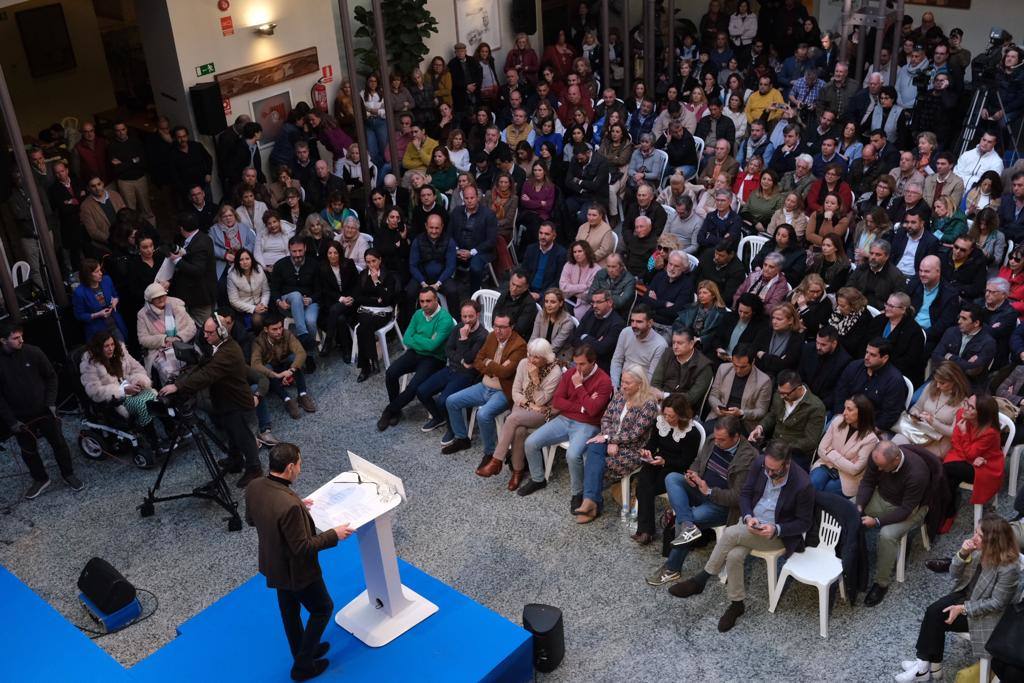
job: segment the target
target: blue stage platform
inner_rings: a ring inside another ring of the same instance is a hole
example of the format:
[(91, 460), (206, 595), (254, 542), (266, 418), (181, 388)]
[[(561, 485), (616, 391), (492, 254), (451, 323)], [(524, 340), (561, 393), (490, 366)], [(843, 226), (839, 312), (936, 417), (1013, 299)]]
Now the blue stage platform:
[[(0, 594), (13, 613), (26, 616), (16, 624), (9, 620), (0, 633), (0, 655), (5, 663), (5, 673), (17, 681), (102, 681), (106, 683), (162, 683), (181, 680), (260, 683), (286, 681), (291, 662), (273, 591), (266, 588), (263, 577), (257, 575), (179, 627), (179, 637), (126, 671), (6, 570), (0, 569)], [(533, 679), (530, 633), (400, 559), (402, 582), (440, 607), (438, 612), (383, 648), (369, 648), (331, 621), (323, 638), (330, 643), (330, 668), (317, 681), (470, 681), (519, 682)], [(320, 555), (326, 583), (338, 610), (364, 589), (357, 544), (352, 540)]]

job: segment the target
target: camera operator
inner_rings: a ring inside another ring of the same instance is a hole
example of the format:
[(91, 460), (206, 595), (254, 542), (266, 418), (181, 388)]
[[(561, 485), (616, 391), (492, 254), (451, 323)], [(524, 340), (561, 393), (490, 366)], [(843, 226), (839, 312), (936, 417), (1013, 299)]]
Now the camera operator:
[(930, 73), (931, 65), (926, 56), (924, 47), (920, 45), (914, 45), (906, 64), (899, 68), (894, 86), (897, 92), (897, 104), (904, 109), (913, 109), (915, 105), (922, 87), (926, 88), (931, 77)]
[(45, 354), (39, 347), (24, 343), (23, 328), (19, 325), (6, 321), (0, 324), (0, 423), (15, 436), (23, 459), (34, 481), (24, 495), (28, 500), (37, 497), (49, 486), (50, 481), (39, 454), (39, 440), (45, 438), (51, 447), (63, 480), (74, 491), (81, 491), (85, 486), (74, 474), (70, 451), (62, 433), (61, 426), (56, 410), (58, 383), (57, 375)]
[(951, 74), (943, 72), (936, 74), (932, 81), (932, 87), (918, 99), (912, 120), (912, 136), (916, 139), (921, 133), (930, 131), (935, 134), (939, 149), (948, 149), (951, 142), (950, 138), (953, 118), (950, 114), (957, 106), (958, 96), (951, 86)]
[(1021, 132), (1024, 110), (1024, 71), (1021, 67), (1024, 62), (1024, 49), (1012, 45), (1005, 49), (995, 75), (995, 79), (999, 102), (993, 103), (990, 95), (986, 108), (982, 110), (982, 118), (997, 122), (1004, 130), (1005, 151), (1015, 151)]
[(203, 323), (203, 338), (212, 348), (212, 355), (197, 367), (179, 377), (174, 384), (167, 385), (160, 390), (160, 396), (168, 396), (180, 392), (191, 396), (208, 387), (213, 408), (211, 416), (227, 436), (229, 456), (217, 463), (227, 471), (235, 473), (241, 471), (244, 460), (245, 472), (236, 485), (242, 489), (251, 481), (262, 475), (257, 443), (247, 424), (249, 415), (254, 411), (256, 403), (247, 380), (248, 370), (241, 347), (217, 319), (210, 317)]

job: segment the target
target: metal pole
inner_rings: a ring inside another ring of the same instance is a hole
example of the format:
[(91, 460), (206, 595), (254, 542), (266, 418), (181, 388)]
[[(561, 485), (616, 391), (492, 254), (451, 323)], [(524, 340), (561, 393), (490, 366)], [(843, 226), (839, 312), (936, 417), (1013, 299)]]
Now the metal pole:
[(602, 82), (603, 88), (607, 88), (611, 87), (611, 57), (609, 47), (610, 19), (609, 0), (602, 0), (601, 10), (602, 24), (602, 33), (601, 37), (604, 53), (604, 57), (602, 61)]
[(855, 79), (858, 84), (863, 83), (864, 73), (866, 45), (865, 44), (867, 31), (865, 26), (862, 23), (857, 29), (858, 41), (856, 62)]
[[(0, 67), (0, 107), (7, 125), (11, 144), (17, 164), (23, 179), (23, 185), (29, 196), (31, 211), (46, 268), (49, 274), (51, 295), (55, 304), (59, 306), (67, 306), (68, 300), (52, 237), (24, 144), (14, 105), (10, 95), (4, 71)], [(13, 295), (13, 282), (9, 270), (4, 269), (0, 276), (0, 286), (6, 298)], [(16, 297), (8, 300), (14, 302), (13, 310), (17, 310)], [(9, 312), (13, 309), (8, 305)]]
[(646, 0), (644, 15), (644, 74), (645, 82), (650, 90), (647, 96), (654, 99), (654, 91), (656, 67), (658, 60), (655, 35), (655, 0)]
[(878, 8), (878, 14), (874, 24), (876, 32), (873, 47), (873, 51), (872, 72), (880, 72), (881, 51), (883, 47), (886, 18), (887, 12), (884, 3), (881, 3)]
[(392, 97), (390, 91), (390, 67), (387, 59), (381, 0), (373, 0), (372, 4), (375, 29), (375, 40), (382, 80), (387, 80), (382, 89), (382, 93), (385, 106), (386, 121), (388, 129), (388, 145), (390, 150), (392, 170), (397, 171), (400, 166), (401, 160), (398, 156), (395, 135), (394, 117), (392, 106)]
[(840, 29), (841, 33), (840, 38), (840, 60), (849, 63), (849, 40), (848, 36), (849, 28), (849, 24), (852, 12), (852, 0), (844, 0), (841, 16)]
[[(360, 151), (360, 163), (363, 180), (366, 190), (366, 198), (369, 202), (370, 193), (373, 189), (370, 182), (369, 159), (364, 113), (362, 100), (357, 91), (355, 57), (352, 43), (353, 35), (348, 0), (338, 0), (348, 78), (353, 94), (352, 100), (355, 122), (356, 135)], [(393, 167), (398, 168), (393, 163)]]
[(670, 82), (676, 77), (675, 40), (674, 25), (675, 0), (667, 0), (667, 20), (666, 24), (667, 36), (666, 42), (668, 53), (667, 62), (668, 74)]
[(904, 12), (904, 0), (897, 0), (897, 4), (895, 12), (895, 17), (893, 27), (893, 39), (890, 62), (890, 84), (895, 86), (898, 68), (898, 57), (900, 48), (902, 41), (901, 29)]
[(630, 41), (630, 0), (622, 0), (623, 32), (623, 40), (622, 44), (623, 54), (623, 90), (622, 94), (624, 99), (632, 94), (632, 61)]

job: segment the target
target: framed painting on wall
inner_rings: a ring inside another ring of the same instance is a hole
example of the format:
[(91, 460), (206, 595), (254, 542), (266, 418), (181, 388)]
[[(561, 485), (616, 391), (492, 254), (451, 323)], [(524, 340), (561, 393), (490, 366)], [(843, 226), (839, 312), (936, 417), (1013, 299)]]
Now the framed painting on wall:
[(241, 94), (258, 90), (304, 75), (320, 71), (316, 47), (311, 47), (258, 63), (217, 74), (214, 78), (220, 86), (223, 97), (231, 98)]
[(262, 128), (261, 149), (271, 145), (278, 137), (283, 129), (284, 124), (292, 108), (291, 95), (290, 90), (252, 101), (251, 104), (253, 121), (260, 124)]
[(52, 4), (15, 12), (15, 17), (21, 40), (27, 58), (31, 77), (37, 78), (73, 69), (77, 65), (62, 6), (58, 4)]
[(970, 9), (971, 5), (971, 0), (904, 0), (909, 4), (923, 5), (935, 7), (957, 9)]
[(480, 42), (487, 42), (493, 52), (501, 47), (501, 34), (500, 3), (496, 0), (455, 0), (456, 39), (466, 44), (468, 53), (472, 56)]

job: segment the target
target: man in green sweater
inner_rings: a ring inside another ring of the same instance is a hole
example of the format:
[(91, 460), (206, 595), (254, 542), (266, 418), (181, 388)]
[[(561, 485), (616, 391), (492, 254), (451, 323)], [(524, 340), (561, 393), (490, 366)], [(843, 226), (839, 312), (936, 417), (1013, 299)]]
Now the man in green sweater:
[(791, 450), (793, 461), (808, 471), (824, 430), (826, 410), (820, 399), (810, 392), (796, 371), (784, 370), (779, 373), (777, 393), (773, 398), (768, 412), (759, 425), (752, 430), (748, 438), (753, 443), (771, 440), (782, 440)]
[[(414, 314), (402, 339), (408, 350), (388, 366), (385, 377), (389, 401), (377, 423), (377, 430), (382, 431), (400, 422), (403, 408), (415, 398), (419, 385), (445, 365), (445, 344), (456, 323), (450, 314), (440, 307), (437, 291), (427, 286), (419, 291), (418, 300), (419, 308)], [(400, 390), (400, 379), (407, 374), (413, 375), (403, 390)]]

